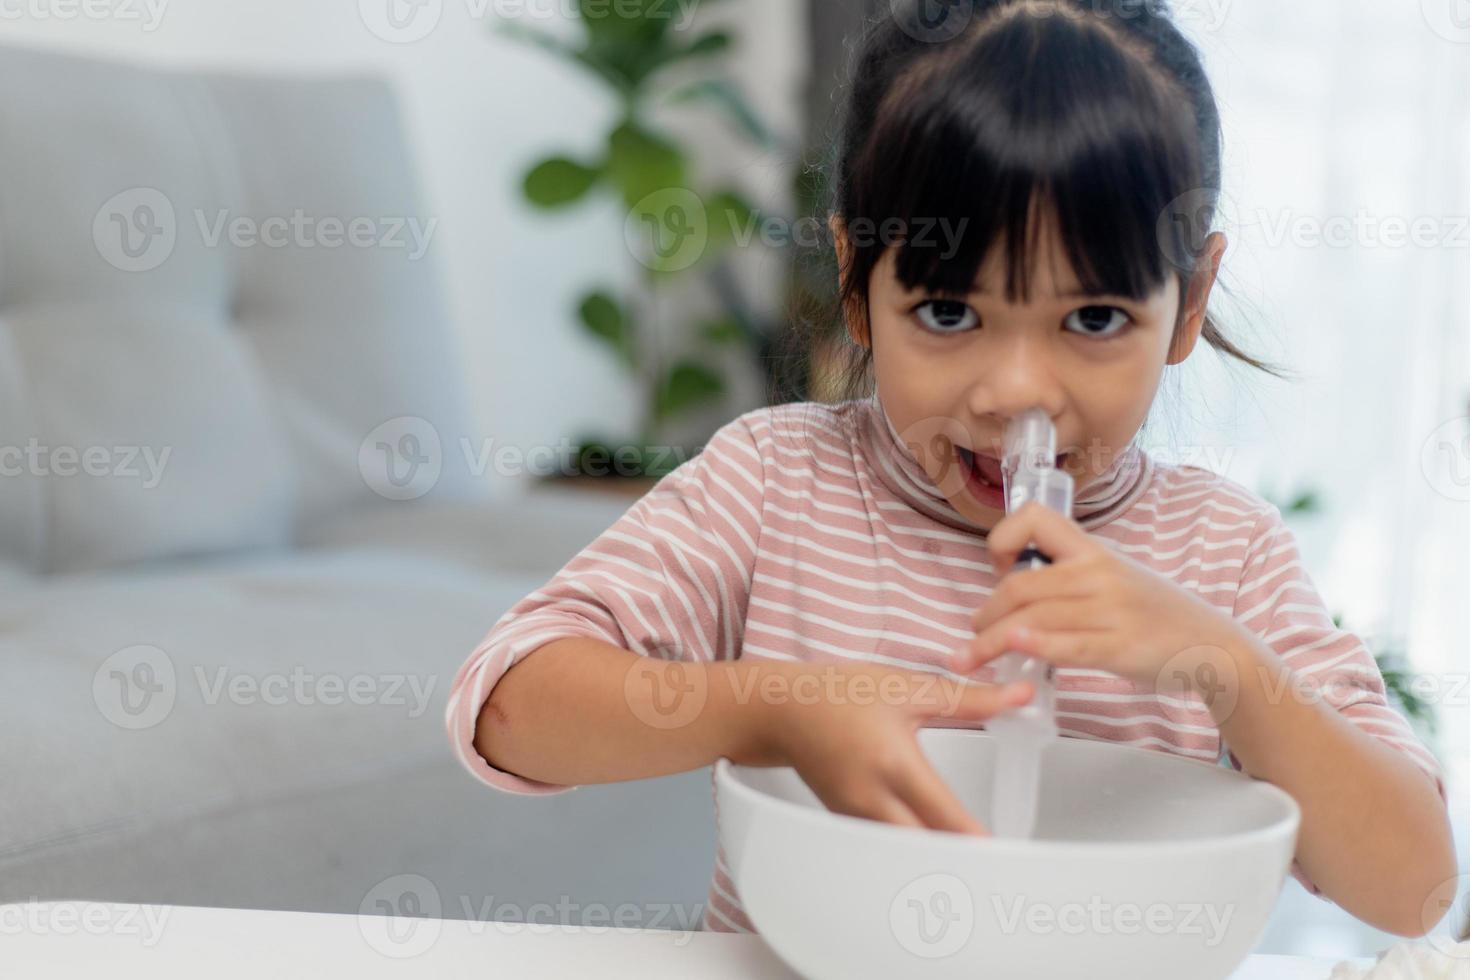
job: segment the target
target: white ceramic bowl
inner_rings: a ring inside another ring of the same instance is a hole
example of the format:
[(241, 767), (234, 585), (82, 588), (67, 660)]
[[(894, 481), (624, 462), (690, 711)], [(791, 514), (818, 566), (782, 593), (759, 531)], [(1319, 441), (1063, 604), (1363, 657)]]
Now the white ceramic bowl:
[[(1301, 810), (1285, 791), (1235, 771), (1159, 751), (1092, 740), (1060, 738), (1045, 748), (1036, 835), (1026, 840), (987, 838), (902, 827), (829, 812), (791, 768), (751, 768), (719, 760), (715, 772), (720, 836), (743, 907), (764, 939), (793, 969), (813, 979), (936, 978), (1055, 980), (1225, 980), (1259, 941), (1291, 865)], [(983, 731), (924, 727), (918, 735), (924, 751), (972, 814), (987, 823), (994, 740)]]

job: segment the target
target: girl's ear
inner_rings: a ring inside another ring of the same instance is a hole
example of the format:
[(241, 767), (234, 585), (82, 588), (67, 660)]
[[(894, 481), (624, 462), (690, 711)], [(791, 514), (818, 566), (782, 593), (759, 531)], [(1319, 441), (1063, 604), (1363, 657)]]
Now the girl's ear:
[(1214, 231), (1208, 236), (1199, 266), (1190, 283), (1186, 295), (1182, 298), (1179, 321), (1166, 363), (1171, 366), (1181, 363), (1191, 354), (1199, 339), (1206, 322), (1209, 299), (1218, 276), (1219, 267), (1228, 243), (1225, 234)]
[[(838, 287), (840, 296), (845, 294), (846, 279), (849, 274), (851, 255), (851, 245), (845, 222), (839, 213), (834, 212), (829, 215), (829, 228), (835, 244), (839, 278)], [(868, 348), (866, 311), (853, 309), (854, 304), (849, 304), (843, 308), (845, 326), (853, 343)]]

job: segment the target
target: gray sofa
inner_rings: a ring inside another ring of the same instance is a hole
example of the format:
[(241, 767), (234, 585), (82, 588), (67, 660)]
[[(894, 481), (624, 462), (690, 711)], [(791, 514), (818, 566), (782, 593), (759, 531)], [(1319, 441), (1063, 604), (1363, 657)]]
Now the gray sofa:
[(452, 761), (442, 721), (445, 693), (458, 665), (505, 608), (543, 582), (620, 514), (628, 502), (560, 489), (491, 494), (459, 448), (493, 436), (470, 425), (435, 271), (435, 252), (392, 244), (392, 226), (428, 228), (391, 90), (378, 78), (290, 78), (172, 73), (26, 49), (0, 53), (0, 679), (4, 790), (0, 797), (0, 902), (76, 898), (348, 912), (386, 900), (455, 917), (512, 917), (535, 902), (571, 904), (570, 920), (592, 905), (698, 906), (708, 882), (714, 835), (707, 773), (530, 799), (485, 791)]

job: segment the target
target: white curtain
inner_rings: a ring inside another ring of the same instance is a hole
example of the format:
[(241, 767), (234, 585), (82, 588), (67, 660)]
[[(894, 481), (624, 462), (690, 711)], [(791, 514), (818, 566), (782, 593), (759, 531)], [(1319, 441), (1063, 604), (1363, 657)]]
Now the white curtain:
[(1331, 606), (1377, 650), (1405, 650), (1442, 722), (1436, 748), (1447, 765), (1457, 810), (1470, 813), (1470, 320), (1470, 2), (1464, 0), (1175, 0), (1179, 20), (1202, 49), (1222, 107), (1226, 146), (1224, 202), (1219, 228), (1232, 239), (1224, 263), (1226, 282), (1244, 302), (1224, 305), (1227, 323), (1237, 323), (1243, 305), (1249, 328), (1235, 333), (1248, 348), (1304, 374), (1288, 385), (1244, 369), (1226, 368), (1212, 355), (1194, 357), (1169, 381), (1148, 438), (1165, 431), (1162, 446), (1278, 499), (1312, 488), (1323, 496), (1321, 514), (1295, 522), (1310, 571)]

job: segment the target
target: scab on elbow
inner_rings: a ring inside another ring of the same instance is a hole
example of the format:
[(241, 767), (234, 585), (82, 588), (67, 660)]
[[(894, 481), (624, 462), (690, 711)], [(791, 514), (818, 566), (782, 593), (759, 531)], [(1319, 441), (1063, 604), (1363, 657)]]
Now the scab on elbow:
[(496, 766), (495, 758), (497, 746), (503, 748), (505, 739), (510, 730), (510, 719), (503, 705), (496, 699), (494, 689), (484, 703), (477, 718), (473, 745), (477, 753), (491, 766)]

